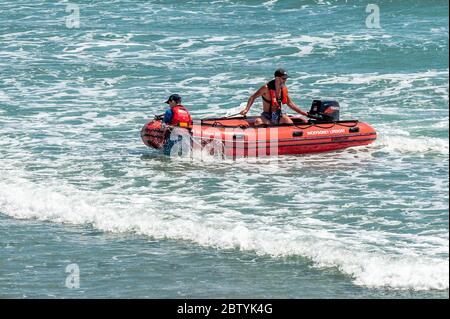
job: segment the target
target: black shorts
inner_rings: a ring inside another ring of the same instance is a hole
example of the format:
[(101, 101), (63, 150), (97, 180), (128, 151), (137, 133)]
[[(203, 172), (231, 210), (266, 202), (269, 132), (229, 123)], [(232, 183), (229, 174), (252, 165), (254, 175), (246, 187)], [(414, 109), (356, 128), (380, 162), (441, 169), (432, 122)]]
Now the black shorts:
[(271, 124), (279, 124), (281, 117), (281, 110), (277, 110), (279, 111), (271, 112), (263, 112), (261, 113), (261, 117), (263, 117), (271, 122)]

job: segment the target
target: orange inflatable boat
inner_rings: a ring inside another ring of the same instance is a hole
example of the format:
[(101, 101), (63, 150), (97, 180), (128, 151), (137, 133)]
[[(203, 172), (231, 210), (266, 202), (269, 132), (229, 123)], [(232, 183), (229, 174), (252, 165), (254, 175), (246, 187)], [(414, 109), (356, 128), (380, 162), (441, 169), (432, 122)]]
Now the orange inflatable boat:
[(157, 118), (144, 125), (141, 131), (141, 137), (145, 145), (153, 148), (160, 149), (178, 144), (177, 151), (189, 149), (196, 149), (214, 154), (221, 154), (228, 157), (274, 156), (278, 155), (312, 153), (332, 151), (357, 146), (368, 145), (376, 140), (377, 132), (368, 124), (354, 120), (338, 121), (338, 113), (325, 115), (321, 110), (317, 111), (309, 111), (311, 118), (307, 120), (299, 117), (290, 117), (294, 124), (286, 124), (259, 126), (254, 125), (256, 117), (213, 118), (194, 121), (193, 126), (188, 128), (174, 127), (168, 127), (162, 128), (161, 119)]

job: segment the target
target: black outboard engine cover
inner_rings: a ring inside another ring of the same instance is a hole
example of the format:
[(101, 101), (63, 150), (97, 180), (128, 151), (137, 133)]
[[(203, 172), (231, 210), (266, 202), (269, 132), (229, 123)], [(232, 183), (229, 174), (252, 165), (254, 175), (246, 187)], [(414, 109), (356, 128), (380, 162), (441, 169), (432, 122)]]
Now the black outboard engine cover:
[(339, 121), (339, 115), (340, 107), (338, 102), (333, 100), (313, 100), (309, 114), (312, 115), (315, 119), (326, 122), (330, 122)]

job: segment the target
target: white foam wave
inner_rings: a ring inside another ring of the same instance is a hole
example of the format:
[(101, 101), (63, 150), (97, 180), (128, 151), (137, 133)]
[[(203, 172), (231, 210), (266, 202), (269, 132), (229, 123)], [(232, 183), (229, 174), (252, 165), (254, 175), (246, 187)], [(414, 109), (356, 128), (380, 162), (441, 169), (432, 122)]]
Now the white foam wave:
[(180, 49), (184, 49), (190, 47), (195, 44), (197, 43), (197, 41), (190, 39), (188, 39), (188, 41), (179, 45), (178, 48)]
[(406, 135), (400, 135), (380, 134), (374, 146), (382, 146), (382, 149), (391, 153), (414, 153), (418, 154), (423, 153), (437, 153), (445, 155), (449, 155), (449, 140), (445, 139), (429, 137), (409, 137)]
[[(227, 208), (221, 211), (212, 203), (198, 202), (177, 196), (176, 201), (183, 200), (183, 208), (168, 209), (161, 206), (160, 195), (153, 200), (152, 194), (123, 196), (118, 195), (84, 192), (65, 185), (44, 186), (31, 183), (24, 179), (16, 179), (0, 182), (0, 211), (15, 218), (36, 219), (61, 223), (88, 224), (100, 230), (115, 232), (131, 232), (147, 235), (157, 239), (170, 239), (191, 241), (204, 246), (222, 249), (236, 249), (274, 256), (303, 256), (309, 258), (318, 267), (336, 267), (353, 278), (355, 284), (378, 288), (413, 289), (417, 290), (438, 289), (449, 289), (449, 269), (448, 258), (434, 256), (427, 250), (422, 252), (408, 249), (403, 241), (401, 249), (396, 250), (395, 243), (389, 244), (389, 234), (373, 231), (363, 231), (356, 229), (348, 229), (340, 235), (338, 229), (343, 227), (309, 217), (296, 221), (276, 223), (271, 216), (243, 215), (238, 211)], [(447, 247), (444, 251), (448, 251), (448, 239), (444, 241), (426, 237), (432, 235), (424, 235), (423, 240), (430, 243), (436, 242)], [(381, 246), (371, 246), (370, 242), (387, 242)], [(353, 236), (343, 236), (353, 230)], [(388, 244), (389, 250), (382, 249)]]
[(272, 9), (274, 5), (279, 1), (277, 0), (271, 0), (264, 2), (262, 5), (269, 9)]
[(9, 102), (11, 100), (7, 94), (1, 91), (0, 92), (0, 101), (7, 102)]
[(448, 77), (448, 70), (446, 71), (429, 70), (429, 71), (414, 73), (408, 73), (380, 74), (376, 73), (370, 74), (351, 74), (339, 76), (330, 76), (325, 79), (318, 80), (315, 84), (370, 84), (373, 82), (388, 81), (394, 83), (403, 83), (404, 86), (411, 86), (412, 82), (421, 80), (425, 80), (436, 77)]
[(393, 257), (375, 256), (375, 257), (363, 255), (356, 257), (359, 263), (352, 263), (344, 262), (351, 258), (355, 258), (351, 252), (346, 256), (336, 256), (340, 259), (344, 259), (341, 268), (345, 273), (353, 274), (356, 284), (374, 288), (388, 288), (418, 290), (443, 289), (448, 289), (449, 267), (448, 260), (419, 259), (413, 257), (391, 258)]

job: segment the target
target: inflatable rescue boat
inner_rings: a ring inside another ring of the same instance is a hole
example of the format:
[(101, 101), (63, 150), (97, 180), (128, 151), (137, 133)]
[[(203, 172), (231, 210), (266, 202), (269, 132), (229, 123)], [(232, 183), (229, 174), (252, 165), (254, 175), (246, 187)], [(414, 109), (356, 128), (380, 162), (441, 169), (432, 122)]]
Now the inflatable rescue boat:
[(289, 116), (294, 124), (286, 124), (255, 126), (256, 117), (209, 118), (196, 121), (189, 127), (168, 127), (162, 124), (161, 118), (157, 117), (143, 126), (141, 133), (141, 137), (145, 145), (157, 149), (174, 150), (178, 155), (181, 151), (188, 152), (195, 150), (205, 151), (211, 154), (220, 154), (226, 157), (274, 156), (279, 155), (312, 153), (332, 151), (350, 147), (368, 145), (376, 140), (377, 133), (370, 125), (356, 120), (339, 120), (339, 104), (335, 101), (328, 101), (314, 100), (307, 119), (295, 116)]

